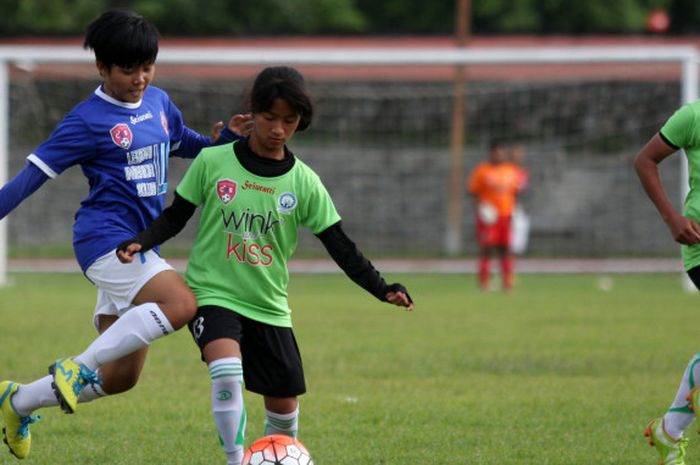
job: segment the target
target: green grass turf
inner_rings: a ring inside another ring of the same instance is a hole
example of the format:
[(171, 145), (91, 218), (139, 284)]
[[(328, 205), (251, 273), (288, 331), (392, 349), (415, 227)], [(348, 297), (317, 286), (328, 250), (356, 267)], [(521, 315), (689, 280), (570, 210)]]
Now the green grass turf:
[[(417, 306), (412, 314), (376, 301), (342, 275), (292, 275), (290, 290), (296, 332), (305, 362), (308, 391), (301, 399), (300, 438), (312, 452), (316, 465), (401, 465), (490, 464), (633, 465), (658, 463), (654, 450), (647, 446), (640, 434), (649, 419), (666, 411), (688, 360), (700, 348), (698, 307), (700, 296), (682, 292), (679, 275), (613, 275), (611, 291), (598, 290), (598, 277), (591, 275), (520, 276), (514, 293), (479, 293), (470, 275), (390, 275), (408, 286)], [(41, 411), (42, 421), (32, 427), (34, 447), (25, 464), (129, 464), (225, 464), (210, 415), (207, 371), (186, 330), (154, 343), (138, 387), (125, 394), (83, 405), (71, 417), (54, 408)], [(50, 360), (82, 350), (94, 337), (91, 320), (95, 289), (78, 274), (12, 274), (13, 286), (1, 289), (0, 378), (27, 382), (45, 374)], [(246, 444), (261, 435), (263, 419), (261, 398), (245, 393), (249, 419)], [(700, 441), (692, 431), (687, 465), (700, 464)], [(0, 463), (15, 463), (2, 449)]]

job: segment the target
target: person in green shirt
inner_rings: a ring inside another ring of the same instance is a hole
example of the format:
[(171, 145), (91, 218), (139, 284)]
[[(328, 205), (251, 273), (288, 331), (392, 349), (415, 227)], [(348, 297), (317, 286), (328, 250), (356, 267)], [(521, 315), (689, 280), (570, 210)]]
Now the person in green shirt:
[(202, 206), (198, 231), (188, 262), (186, 280), (197, 298), (198, 312), (189, 326), (211, 376), (213, 414), (229, 465), (239, 465), (242, 457), (245, 416), (241, 386), (264, 397), (266, 413), (265, 434), (284, 434), (296, 437), (298, 425), (298, 396), (306, 391), (301, 357), (292, 331), (291, 312), (287, 301), (288, 261), (297, 247), (299, 226), (306, 226), (321, 240), (331, 256), (352, 280), (379, 299), (412, 310), (413, 302), (405, 287), (398, 283), (389, 285), (342, 230), (340, 218), (328, 193), (316, 174), (286, 147), (295, 132), (305, 130), (311, 123), (313, 108), (302, 74), (290, 66), (266, 67), (254, 80), (249, 103), (255, 127), (248, 138), (202, 151), (188, 170), (176, 191), (172, 205), (144, 231), (118, 248), (117, 255), (122, 262), (129, 263), (134, 257), (174, 236), (183, 228), (198, 206)]
[[(637, 154), (634, 165), (643, 187), (669, 229), (673, 239), (681, 245), (683, 264), (688, 276), (695, 286), (700, 290), (700, 205), (700, 100), (683, 106), (674, 113), (665, 124)], [(663, 464), (683, 465), (687, 440), (683, 433), (694, 420), (700, 406), (700, 353), (696, 353), (691, 359), (684, 373), (675, 398), (667, 412), (662, 416), (651, 420), (644, 432), (660, 455)], [(685, 200), (682, 214), (678, 212), (671, 202), (661, 182), (658, 166), (662, 161), (681, 149), (685, 151), (689, 166), (689, 192)]]

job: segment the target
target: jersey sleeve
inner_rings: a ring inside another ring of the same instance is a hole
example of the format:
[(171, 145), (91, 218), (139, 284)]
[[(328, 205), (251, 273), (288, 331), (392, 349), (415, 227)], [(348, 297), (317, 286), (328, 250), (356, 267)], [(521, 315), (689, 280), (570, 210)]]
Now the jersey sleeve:
[(170, 133), (171, 155), (183, 158), (195, 158), (202, 149), (211, 145), (211, 140), (208, 136), (204, 136), (186, 126), (181, 112), (177, 106), (166, 96), (167, 100), (165, 104), (167, 112), (167, 122)]
[(663, 138), (677, 148), (687, 148), (697, 146), (697, 138), (696, 134), (697, 120), (697, 115), (693, 105), (687, 104), (678, 109), (667, 121), (661, 129), (660, 133)]
[(96, 145), (89, 129), (81, 117), (74, 113), (70, 113), (59, 124), (47, 140), (39, 146), (27, 157), (28, 161), (34, 164), (50, 178), (54, 178), (70, 167), (92, 158), (96, 155)]
[(315, 172), (310, 179), (308, 195), (303, 210), (302, 224), (308, 228), (316, 235), (342, 219), (336, 210), (330, 195)]
[(28, 163), (13, 179), (0, 189), (0, 219), (2, 219), (20, 203), (34, 192), (50, 178), (33, 163)]
[(206, 172), (206, 157), (201, 156), (194, 159), (177, 188), (176, 189), (177, 194), (181, 196), (185, 200), (196, 206), (202, 205), (207, 194), (204, 191)]

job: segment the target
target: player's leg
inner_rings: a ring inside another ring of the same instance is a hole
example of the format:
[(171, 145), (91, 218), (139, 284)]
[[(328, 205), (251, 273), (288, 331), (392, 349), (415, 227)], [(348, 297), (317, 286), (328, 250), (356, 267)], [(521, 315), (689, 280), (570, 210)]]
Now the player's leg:
[(298, 400), (296, 396), (292, 397), (278, 397), (264, 396), (264, 400), (266, 412), (264, 435), (281, 434), (297, 438), (298, 429), (298, 419), (299, 415)]
[[(5, 426), (3, 430), (3, 439), (15, 456), (23, 458), (29, 454), (31, 443), (31, 434), (28, 426), (37, 420), (39, 416), (32, 416), (33, 411), (43, 408), (59, 405), (53, 386), (54, 380), (51, 374), (32, 382), (24, 385), (7, 381), (2, 383), (2, 392), (6, 394), (0, 404), (0, 408)], [(100, 334), (116, 320), (116, 308), (111, 304), (107, 295), (98, 289), (95, 324)], [(96, 370), (94, 382), (89, 383), (82, 391), (77, 402), (84, 403), (107, 395), (103, 388), (100, 373)], [(107, 366), (107, 381), (114, 378)]]
[(481, 246), (479, 251), (478, 266), (478, 284), (480, 289), (485, 291), (489, 289), (491, 272), (490, 269), (490, 265), (492, 248), (489, 246)]
[(512, 289), (514, 277), (514, 261), (513, 256), (510, 250), (507, 246), (499, 247), (499, 255), (501, 264), (502, 284), (502, 289), (507, 291)]
[[(121, 358), (105, 364), (99, 368), (99, 374), (100, 384), (92, 384), (81, 393), (81, 402), (86, 392), (99, 388), (102, 396), (118, 394), (127, 391), (136, 385), (142, 371), (148, 351), (147, 345)], [(105, 332), (111, 325), (117, 321), (118, 317), (113, 315), (103, 315), (97, 315), (97, 323), (100, 334)]]
[[(696, 353), (688, 362), (677, 391), (676, 396), (671, 406), (664, 416), (664, 424), (666, 432), (674, 439), (680, 438), (693, 421), (696, 415), (700, 414), (697, 410), (700, 390), (700, 353)], [(688, 276), (698, 289), (700, 289), (700, 267), (696, 267), (688, 271)]]
[(246, 414), (242, 390), (243, 380), (243, 372), (239, 342), (242, 334), (242, 330), (238, 315), (229, 310), (213, 306), (204, 306), (199, 308), (194, 320), (190, 323), (189, 328), (202, 353), (202, 358), (207, 364), (211, 381), (211, 409), (228, 465), (239, 465), (245, 452), (243, 448), (246, 422)]
[(514, 259), (511, 250), (511, 225), (512, 221), (510, 216), (501, 216), (498, 221), (497, 228), (499, 254), (501, 266), (502, 289), (507, 291), (511, 289), (513, 285)]
[(86, 274), (99, 288), (107, 292), (117, 308), (122, 312), (118, 319), (93, 341), (85, 351), (72, 359), (68, 358), (62, 359), (51, 366), (50, 371), (54, 378), (55, 393), (63, 409), (70, 414), (74, 411), (81, 392), (90, 381), (95, 379), (95, 369), (145, 347), (155, 340), (171, 333), (183, 326), (193, 317), (196, 310), (196, 301), (190, 290), (175, 271), (153, 251), (144, 253), (142, 259), (130, 264), (121, 264), (113, 253), (106, 255), (93, 264)]
[(488, 290), (490, 279), (490, 266), (491, 244), (492, 239), (490, 229), (492, 228), (477, 217), (476, 222), (476, 231), (479, 250), (477, 264), (477, 277), (479, 288), (482, 290)]
[[(668, 410), (663, 416), (651, 420), (643, 434), (648, 437), (650, 445), (654, 446), (660, 455), (663, 463), (677, 463), (682, 464), (687, 442), (684, 432), (691, 424), (695, 420), (695, 416), (699, 413), (697, 408), (700, 397), (700, 353), (696, 353), (690, 360), (681, 379), (680, 384), (673, 402)], [(693, 283), (700, 289), (700, 266), (688, 271), (688, 275)]]
[[(143, 348), (133, 353), (105, 365), (96, 370), (97, 382), (91, 383), (81, 392), (78, 403), (85, 403), (109, 395), (123, 392), (134, 386), (139, 376), (144, 363), (148, 348)], [(52, 387), (53, 377), (49, 375), (28, 384), (21, 385), (12, 398), (13, 407), (23, 416), (28, 416), (37, 409), (59, 405)], [(118, 317), (114, 315), (97, 314), (95, 320), (99, 333), (102, 333), (116, 321)]]
[(242, 319), (245, 337), (241, 341), (241, 349), (246, 389), (264, 396), (266, 415), (264, 430), (265, 434), (283, 434), (296, 437), (298, 429), (299, 410), (297, 397), (306, 391), (302, 360), (295, 337), (291, 328), (274, 326), (244, 318)]

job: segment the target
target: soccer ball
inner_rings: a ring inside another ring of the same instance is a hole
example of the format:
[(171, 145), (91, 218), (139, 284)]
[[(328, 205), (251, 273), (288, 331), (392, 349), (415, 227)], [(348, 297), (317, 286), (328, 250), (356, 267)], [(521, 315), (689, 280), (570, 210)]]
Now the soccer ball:
[(498, 219), (498, 211), (495, 206), (489, 203), (483, 202), (478, 205), (478, 215), (481, 220), (484, 224), (489, 225), (495, 224)]
[(246, 451), (241, 465), (313, 465), (313, 461), (304, 445), (296, 439), (285, 435), (269, 435), (256, 440)]

